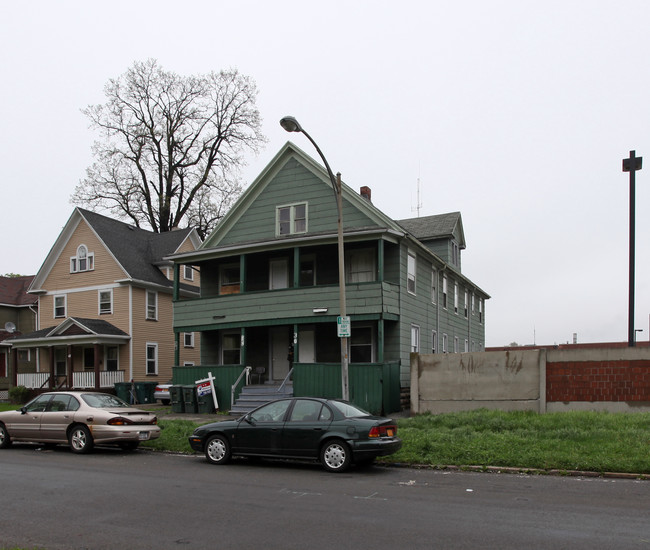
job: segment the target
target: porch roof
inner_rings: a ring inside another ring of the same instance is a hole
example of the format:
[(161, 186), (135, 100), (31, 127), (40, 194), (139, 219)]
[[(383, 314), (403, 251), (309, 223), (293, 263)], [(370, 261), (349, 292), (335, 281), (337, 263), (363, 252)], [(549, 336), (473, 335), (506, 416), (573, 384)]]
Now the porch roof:
[(13, 347), (22, 348), (47, 347), (57, 345), (90, 344), (112, 344), (117, 345), (122, 344), (130, 340), (130, 336), (126, 333), (105, 320), (97, 319), (89, 319), (74, 317), (69, 317), (57, 326), (50, 327), (29, 333), (15, 336), (5, 341)]

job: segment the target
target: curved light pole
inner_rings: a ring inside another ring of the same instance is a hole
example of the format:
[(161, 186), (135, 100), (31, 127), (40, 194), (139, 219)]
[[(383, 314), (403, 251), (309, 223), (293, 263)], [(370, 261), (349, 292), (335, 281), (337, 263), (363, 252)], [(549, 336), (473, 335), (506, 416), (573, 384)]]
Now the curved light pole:
[[(324, 155), (316, 143), (309, 134), (305, 131), (294, 117), (286, 116), (279, 121), (281, 125), (287, 132), (298, 132), (304, 134), (316, 149), (324, 164), (328, 173), (335, 196), (336, 200), (338, 219), (337, 227), (338, 233), (338, 252), (340, 317), (346, 321), (345, 269), (344, 264), (344, 249), (342, 215), (342, 202), (341, 183), (340, 172), (335, 177)], [(342, 389), (342, 399), (348, 401), (349, 397), (347, 336), (341, 336), (341, 367)]]

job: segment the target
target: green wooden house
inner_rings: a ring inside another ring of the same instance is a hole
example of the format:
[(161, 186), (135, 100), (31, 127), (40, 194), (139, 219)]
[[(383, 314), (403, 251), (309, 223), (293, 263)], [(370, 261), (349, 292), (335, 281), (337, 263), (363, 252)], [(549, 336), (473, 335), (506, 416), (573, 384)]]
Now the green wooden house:
[[(172, 256), (178, 271), (181, 265), (192, 265), (201, 272), (201, 298), (174, 300), (174, 329), (178, 344), (191, 333), (200, 333), (202, 370), (212, 372), (227, 390), (220, 395), (227, 400), (233, 378), (247, 366), (252, 367), (250, 382), (269, 388), (292, 382), (293, 394), (329, 397), (341, 397), (341, 354), (337, 326), (339, 311), (337, 216), (335, 198), (326, 169), (289, 141), (254, 181), (198, 250)], [(370, 188), (362, 187), (360, 194), (342, 185), (347, 314), (351, 321), (351, 335), (348, 341), (350, 400), (374, 412), (392, 413), (400, 409), (400, 393), (409, 389), (411, 351), (427, 353), (480, 351), (484, 349), (486, 293), (461, 273), (461, 250), (466, 248), (460, 213), (394, 221), (372, 205)], [(175, 369), (175, 382), (186, 383), (202, 373), (195, 369), (184, 378), (181, 367)], [(236, 388), (238, 394), (245, 380), (244, 376)]]

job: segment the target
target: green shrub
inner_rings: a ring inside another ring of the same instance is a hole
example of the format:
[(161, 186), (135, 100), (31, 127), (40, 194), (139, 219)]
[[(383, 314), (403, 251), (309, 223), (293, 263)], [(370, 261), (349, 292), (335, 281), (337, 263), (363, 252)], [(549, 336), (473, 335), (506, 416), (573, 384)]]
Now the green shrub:
[(30, 396), (30, 390), (23, 386), (16, 386), (9, 389), (9, 396), (11, 403), (18, 404), (24, 404), (29, 400)]

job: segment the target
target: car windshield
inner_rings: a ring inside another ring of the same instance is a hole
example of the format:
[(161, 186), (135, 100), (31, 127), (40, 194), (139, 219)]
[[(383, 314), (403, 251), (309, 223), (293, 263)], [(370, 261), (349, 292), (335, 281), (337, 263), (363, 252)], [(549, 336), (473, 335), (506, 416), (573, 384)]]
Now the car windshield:
[(82, 394), (82, 398), (87, 405), (94, 408), (104, 408), (127, 407), (131, 407), (129, 405), (117, 397), (109, 394)]
[(337, 401), (333, 401), (329, 403), (342, 413), (346, 418), (350, 418), (366, 416), (371, 415), (367, 411), (348, 403)]

